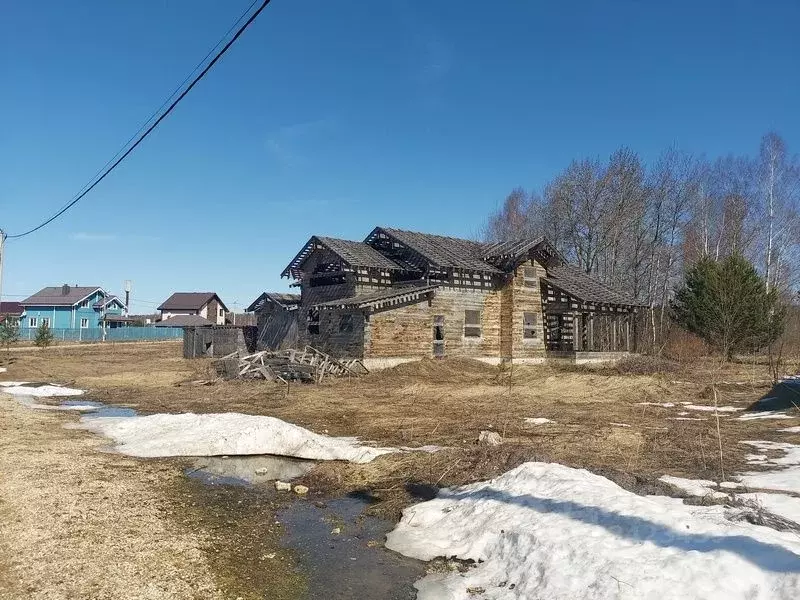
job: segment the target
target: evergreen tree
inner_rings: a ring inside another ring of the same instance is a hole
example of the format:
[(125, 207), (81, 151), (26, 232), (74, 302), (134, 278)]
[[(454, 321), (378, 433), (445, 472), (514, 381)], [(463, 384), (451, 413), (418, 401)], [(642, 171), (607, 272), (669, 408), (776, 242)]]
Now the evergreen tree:
[(52, 344), (54, 337), (49, 325), (44, 321), (37, 329), (36, 335), (34, 341), (35, 345), (40, 348), (45, 348)]
[(10, 345), (16, 342), (19, 338), (19, 327), (17, 322), (10, 319), (12, 318), (7, 317), (0, 324), (0, 342), (5, 346), (7, 351), (10, 349)]
[(782, 332), (785, 311), (779, 304), (779, 299), (775, 289), (768, 290), (763, 279), (759, 276), (752, 264), (739, 254), (733, 254), (720, 261), (705, 258), (700, 260), (686, 272), (684, 286), (677, 291), (671, 306), (674, 319), (685, 328), (701, 337), (714, 348), (723, 353), (726, 359), (731, 359), (735, 352), (759, 350), (774, 341)]

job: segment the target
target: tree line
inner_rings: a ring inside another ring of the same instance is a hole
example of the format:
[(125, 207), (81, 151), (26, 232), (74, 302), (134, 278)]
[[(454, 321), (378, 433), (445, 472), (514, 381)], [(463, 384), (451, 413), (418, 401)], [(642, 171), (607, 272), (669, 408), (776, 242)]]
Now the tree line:
[(593, 158), (576, 159), (540, 189), (515, 188), (487, 219), (482, 236), (488, 241), (544, 236), (548, 238), (568, 260), (650, 308), (648, 330), (653, 342), (662, 337), (669, 323), (665, 310), (688, 269), (702, 261), (718, 262), (735, 255), (749, 260), (763, 280), (766, 289), (785, 299), (796, 299), (800, 283), (800, 159), (788, 152), (785, 141), (772, 131), (763, 136), (757, 154), (740, 156), (731, 155), (712, 159), (669, 148), (651, 164), (646, 164), (636, 152), (623, 146), (605, 160)]

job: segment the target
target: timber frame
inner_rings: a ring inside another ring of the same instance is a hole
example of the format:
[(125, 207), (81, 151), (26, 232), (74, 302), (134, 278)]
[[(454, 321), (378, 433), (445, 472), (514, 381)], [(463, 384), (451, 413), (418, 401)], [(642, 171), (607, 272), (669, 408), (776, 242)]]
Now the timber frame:
[(261, 349), (313, 346), (338, 358), (389, 359), (393, 357), (464, 356), (495, 360), (574, 356), (579, 353), (614, 353), (635, 351), (637, 303), (572, 265), (543, 237), (488, 243), (377, 226), (360, 242), (313, 235), (283, 270), (282, 277), (293, 279), (300, 295), (263, 294), (249, 307), (265, 318), (259, 318), (259, 341)]

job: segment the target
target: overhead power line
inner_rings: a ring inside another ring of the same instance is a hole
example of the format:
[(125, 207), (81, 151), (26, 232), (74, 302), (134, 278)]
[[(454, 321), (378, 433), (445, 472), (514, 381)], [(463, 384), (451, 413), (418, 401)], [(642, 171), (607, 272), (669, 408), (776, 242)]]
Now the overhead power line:
[[(174, 109), (193, 88), (210, 70), (253, 22), (272, 0), (264, 0), (261, 4), (239, 28), (234, 35), (221, 49), (207, 65), (169, 106), (138, 138), (125, 152), (120, 155), (121, 150), (115, 155), (116, 159), (112, 158), (101, 171), (101, 175), (95, 178), (91, 184), (87, 184), (77, 196), (52, 216), (35, 227), (22, 233), (13, 235), (6, 235), (7, 239), (18, 239), (31, 234), (43, 228), (61, 216), (76, 204), (113, 171)], [(175, 94), (185, 81), (173, 92), (156, 112), (140, 127), (139, 132), (163, 107)], [(255, 0), (229, 31), (226, 36), (242, 19), (257, 1)], [(220, 40), (195, 69), (199, 67), (221, 42)], [(136, 134), (123, 147), (127, 146)]]

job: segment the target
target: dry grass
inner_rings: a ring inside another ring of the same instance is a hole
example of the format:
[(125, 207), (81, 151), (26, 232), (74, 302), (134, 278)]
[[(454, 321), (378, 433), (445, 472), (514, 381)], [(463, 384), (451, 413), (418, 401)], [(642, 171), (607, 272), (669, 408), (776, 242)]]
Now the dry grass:
[[(542, 366), (501, 369), (470, 360), (424, 361), (406, 364), (358, 379), (333, 381), (317, 386), (296, 384), (289, 387), (265, 382), (221, 382), (207, 386), (190, 383), (209, 376), (209, 361), (180, 359), (179, 344), (117, 349), (107, 355), (100, 349), (67, 349), (21, 355), (9, 369), (8, 378), (35, 379), (42, 372), (50, 379), (89, 387), (93, 398), (133, 406), (143, 412), (216, 412), (233, 411), (276, 416), (330, 435), (352, 435), (384, 445), (412, 446), (434, 444), (448, 448), (433, 455), (421, 453), (390, 455), (364, 466), (329, 464), (315, 469), (308, 477), (311, 488), (368, 489), (391, 501), (396, 509), (409, 499), (410, 484), (452, 485), (494, 476), (528, 459), (548, 460), (590, 469), (629, 481), (619, 473), (636, 473), (640, 481), (649, 481), (664, 473), (713, 479), (720, 478), (716, 422), (708, 413), (690, 412), (698, 421), (671, 420), (681, 409), (639, 404), (643, 402), (713, 404), (708, 374), (713, 367), (721, 383), (718, 388), (720, 405), (746, 406), (769, 391), (765, 366), (749, 362), (720, 365), (697, 358), (690, 364), (636, 358), (617, 367), (600, 369)], [(738, 421), (725, 414), (720, 425), (725, 466), (728, 473), (747, 468), (744, 457), (748, 449), (738, 442), (745, 439), (777, 439), (776, 428), (792, 421)], [(474, 443), (481, 429), (500, 431), (505, 443), (497, 448), (481, 448)], [(525, 417), (546, 417), (556, 422), (536, 427), (525, 423)]]
[[(12, 600), (77, 598), (149, 600), (164, 599), (262, 598), (264, 589), (270, 589), (271, 597), (289, 599), (303, 595), (304, 582), (294, 568), (293, 554), (280, 547), (281, 532), (272, 518), (277, 508), (269, 494), (245, 494), (243, 490), (210, 488), (185, 478), (175, 461), (139, 460), (100, 451), (105, 441), (84, 431), (64, 429), (61, 425), (75, 416), (28, 410), (0, 393), (0, 598)], [(52, 366), (48, 379), (80, 381), (84, 371), (100, 374), (91, 377), (113, 376), (114, 370), (131, 369), (130, 361), (119, 361), (119, 355), (98, 361), (98, 353), (84, 353), (76, 357), (47, 352), (23, 358), (11, 365), (9, 375), (24, 374), (24, 379), (40, 379), (35, 375)], [(265, 562), (264, 555), (275, 553), (279, 557)], [(157, 389), (142, 378), (143, 389)]]
[(0, 485), (0, 573), (7, 575), (6, 581), (0, 580), (0, 595), (4, 598), (223, 598), (201, 549), (206, 542), (202, 533), (189, 533), (161, 515), (168, 507), (159, 494), (159, 487), (169, 484), (175, 473), (156, 463), (144, 465), (132, 460), (96, 452), (99, 440), (63, 430), (58, 417), (24, 409), (6, 397), (0, 400), (0, 470), (3, 474)]

